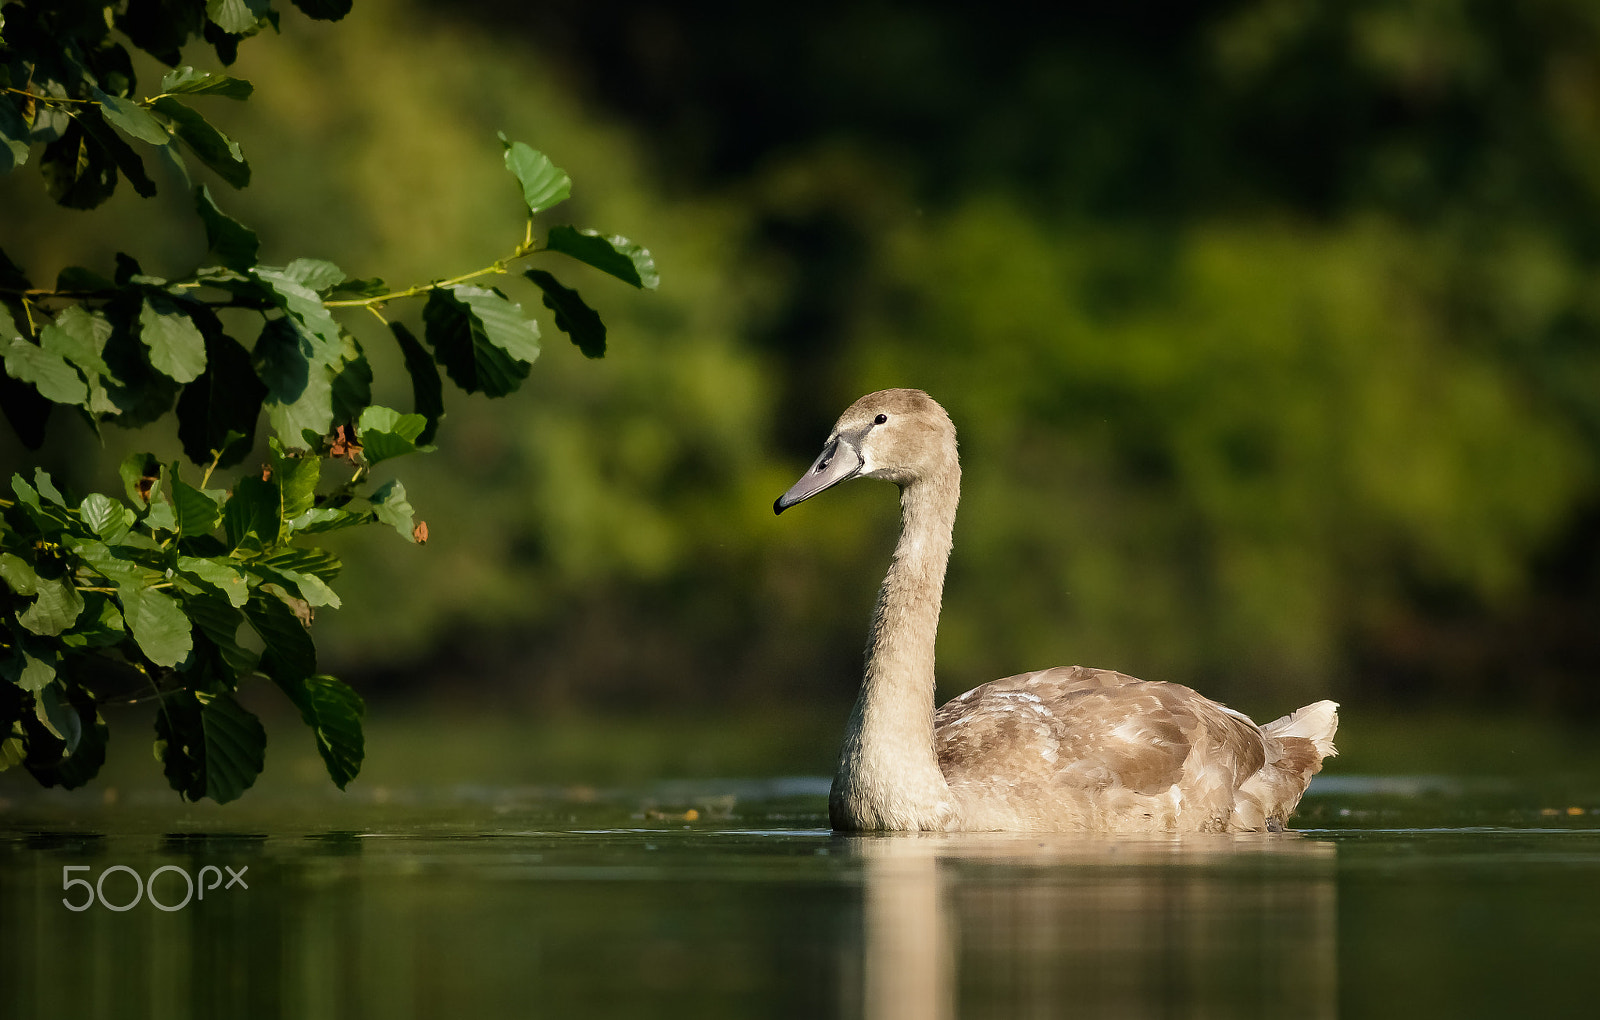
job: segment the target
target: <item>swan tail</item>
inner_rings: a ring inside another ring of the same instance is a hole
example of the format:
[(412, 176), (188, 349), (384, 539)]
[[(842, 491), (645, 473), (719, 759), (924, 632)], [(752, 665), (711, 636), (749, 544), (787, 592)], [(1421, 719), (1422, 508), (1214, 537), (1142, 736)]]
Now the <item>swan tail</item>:
[(1323, 759), (1336, 754), (1333, 739), (1338, 724), (1337, 705), (1334, 701), (1319, 701), (1260, 727), (1267, 740), (1268, 762), (1241, 785), (1237, 793), (1230, 826), (1235, 831), (1283, 830), (1314, 775), (1321, 770)]
[(1311, 741), (1320, 759), (1338, 754), (1333, 741), (1338, 724), (1338, 704), (1330, 700), (1324, 700), (1303, 707), (1290, 714), (1265, 724), (1261, 728), (1266, 735), (1280, 739), (1287, 737), (1299, 737)]

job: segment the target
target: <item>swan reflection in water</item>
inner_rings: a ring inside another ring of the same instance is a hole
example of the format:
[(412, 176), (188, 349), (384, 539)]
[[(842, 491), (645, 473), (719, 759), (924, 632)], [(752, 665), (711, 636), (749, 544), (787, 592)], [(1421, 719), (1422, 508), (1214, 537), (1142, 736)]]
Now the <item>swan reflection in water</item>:
[(1293, 833), (1155, 837), (1026, 834), (908, 834), (848, 837), (845, 843), (864, 865), (863, 1015), (874, 1020), (976, 1016), (1231, 1016), (1287, 1012), (1306, 1019), (1337, 1015), (1335, 846)]

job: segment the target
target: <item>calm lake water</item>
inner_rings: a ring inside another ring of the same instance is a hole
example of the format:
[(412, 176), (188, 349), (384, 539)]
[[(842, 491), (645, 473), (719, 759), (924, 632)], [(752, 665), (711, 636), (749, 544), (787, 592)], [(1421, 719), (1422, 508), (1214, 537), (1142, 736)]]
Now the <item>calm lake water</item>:
[[(1166, 839), (1059, 836), (835, 836), (825, 828), (826, 780), (698, 781), (613, 789), (463, 786), (358, 792), (255, 793), (230, 807), (182, 806), (153, 790), (123, 794), (117, 802), (4, 787), (0, 805), (0, 1016), (19, 1017), (452, 1017), (497, 1016), (889, 1017), (1592, 1016), (1600, 1009), (1600, 801), (1480, 780), (1329, 775), (1312, 788), (1294, 834)], [(206, 896), (183, 901), (198, 877)]]

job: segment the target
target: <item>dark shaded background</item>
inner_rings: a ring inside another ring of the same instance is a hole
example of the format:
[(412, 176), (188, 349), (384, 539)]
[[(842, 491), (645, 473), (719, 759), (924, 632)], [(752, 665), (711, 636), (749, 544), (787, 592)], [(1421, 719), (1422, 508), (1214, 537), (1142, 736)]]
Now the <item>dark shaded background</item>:
[[(1600, 655), (1600, 279), (1600, 9), (1579, 0), (1078, 5), (823, 3), (800, 8), (568, 1), (534, 5), (361, 3), (343, 25), (285, 17), (285, 39), (255, 39), (240, 55), (259, 96), (226, 122), (257, 166), (257, 184), (231, 200), (276, 254), (328, 256), (354, 274), (418, 280), (491, 259), (515, 228), (514, 195), (495, 168), (498, 127), (550, 153), (576, 180), (573, 217), (639, 238), (658, 254), (664, 286), (654, 297), (591, 293), (613, 326), (612, 354), (591, 365), (552, 338), (524, 397), (452, 407), (440, 455), (397, 468), (436, 538), (422, 551), (363, 535), (347, 543), (346, 609), (317, 621), (330, 663), (369, 692), (560, 708), (755, 707), (851, 697), (871, 600), (896, 526), (891, 492), (863, 484), (773, 522), (769, 502), (811, 459), (839, 409), (882, 385), (922, 385), (950, 407), (962, 436), (967, 481), (939, 648), (943, 694), (1019, 670), (1077, 661), (1187, 683), (1269, 716), (1326, 693), (1360, 705), (1418, 704), (1594, 716)], [(63, 230), (27, 172), (0, 182), (8, 251), (42, 278), (73, 259), (109, 261), (116, 231)], [(123, 229), (193, 262), (196, 227), (119, 195)], [(78, 485), (103, 484), (114, 450), (97, 459), (68, 428), (48, 454)]]

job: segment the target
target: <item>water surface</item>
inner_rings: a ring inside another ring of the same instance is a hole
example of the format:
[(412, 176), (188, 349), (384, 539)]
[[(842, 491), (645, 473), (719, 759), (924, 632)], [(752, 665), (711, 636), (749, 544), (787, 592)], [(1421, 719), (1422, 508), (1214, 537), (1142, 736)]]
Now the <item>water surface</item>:
[[(266, 792), (225, 808), (181, 806), (154, 791), (125, 794), (112, 806), (91, 797), (12, 793), (0, 814), (0, 1014), (9, 1017), (497, 1016), (1112, 1017), (1591, 1015), (1598, 997), (1592, 963), (1600, 954), (1600, 814), (1593, 803), (1512, 783), (1421, 777), (1327, 777), (1317, 783), (1294, 833), (1161, 839), (1066, 836), (837, 836), (825, 829), (825, 779), (659, 783), (620, 787), (418, 787), (347, 794)], [(87, 889), (62, 890), (63, 876), (97, 878), (119, 865), (152, 882), (159, 902), (174, 907), (206, 865), (241, 879), (167, 912), (140, 898), (133, 875), (115, 870), (101, 882), (106, 901), (75, 913)]]

